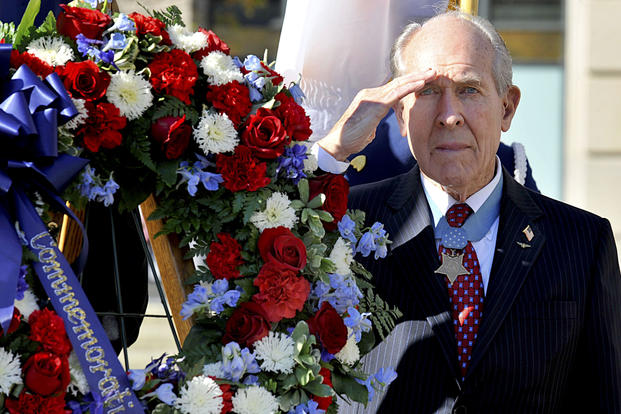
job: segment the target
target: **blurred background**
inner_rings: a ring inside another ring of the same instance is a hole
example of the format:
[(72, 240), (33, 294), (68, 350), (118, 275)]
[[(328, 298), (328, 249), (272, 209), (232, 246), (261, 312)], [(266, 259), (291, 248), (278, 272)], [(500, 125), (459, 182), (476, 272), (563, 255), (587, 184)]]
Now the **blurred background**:
[[(621, 187), (621, 130), (617, 125), (621, 119), (621, 55), (619, 51), (621, 0), (479, 0), (479, 15), (491, 20), (503, 36), (512, 54), (514, 62), (514, 83), (522, 89), (522, 100), (510, 131), (501, 139), (508, 144), (515, 141), (523, 143), (538, 186), (544, 194), (594, 212), (611, 220), (618, 247), (621, 242)], [(182, 11), (186, 22), (213, 30), (230, 46), (232, 55), (255, 54), (262, 57), (267, 48), (269, 61), (275, 60), (287, 0), (150, 0), (148, 8), (160, 9), (175, 3)], [(138, 11), (143, 10), (135, 1), (119, 0), (120, 11)], [(149, 341), (158, 342), (155, 331)], [(148, 327), (140, 336), (150, 335)]]

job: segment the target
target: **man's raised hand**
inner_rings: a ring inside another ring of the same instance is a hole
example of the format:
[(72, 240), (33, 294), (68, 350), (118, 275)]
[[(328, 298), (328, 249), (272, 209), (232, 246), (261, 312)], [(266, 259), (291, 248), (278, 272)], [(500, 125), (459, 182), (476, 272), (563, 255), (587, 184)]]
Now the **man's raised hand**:
[(420, 91), (427, 82), (435, 79), (437, 75), (435, 70), (431, 69), (423, 73), (413, 73), (401, 76), (379, 87), (360, 90), (341, 117), (326, 136), (317, 143), (335, 158), (340, 161), (346, 160), (349, 155), (357, 153), (363, 149), (374, 139), (377, 126), (390, 109), (402, 98), (412, 93)]

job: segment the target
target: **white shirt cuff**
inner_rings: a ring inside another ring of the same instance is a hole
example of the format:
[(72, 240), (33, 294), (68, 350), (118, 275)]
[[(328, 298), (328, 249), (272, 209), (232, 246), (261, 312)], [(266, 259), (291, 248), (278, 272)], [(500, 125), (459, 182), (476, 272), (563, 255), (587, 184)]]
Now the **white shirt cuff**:
[(335, 174), (342, 174), (346, 171), (349, 166), (349, 162), (344, 162), (336, 160), (332, 155), (322, 148), (316, 143), (314, 143), (311, 148), (311, 154), (317, 158), (318, 165), (321, 170)]

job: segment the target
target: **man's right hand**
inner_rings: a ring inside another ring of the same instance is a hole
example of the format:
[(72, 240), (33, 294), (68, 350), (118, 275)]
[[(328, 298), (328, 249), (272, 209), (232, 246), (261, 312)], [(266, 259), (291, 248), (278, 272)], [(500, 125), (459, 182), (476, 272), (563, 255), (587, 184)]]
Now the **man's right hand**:
[(354, 98), (348, 108), (326, 136), (316, 143), (339, 161), (344, 161), (352, 154), (358, 153), (363, 149), (374, 139), (376, 129), (379, 123), (387, 113), (399, 100), (408, 95), (420, 91), (427, 82), (437, 78), (436, 70), (430, 69), (423, 73), (414, 73), (401, 76), (379, 87), (361, 90)]

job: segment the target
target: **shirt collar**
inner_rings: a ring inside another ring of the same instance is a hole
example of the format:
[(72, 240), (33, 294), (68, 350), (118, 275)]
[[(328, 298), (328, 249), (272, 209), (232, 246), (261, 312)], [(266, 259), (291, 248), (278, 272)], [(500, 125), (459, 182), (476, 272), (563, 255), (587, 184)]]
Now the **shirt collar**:
[[(452, 205), (458, 202), (446, 192), (435, 182), (421, 173), (421, 180), (426, 197), (431, 209), (435, 226), (437, 226), (440, 219)], [(475, 213), (479, 209), (488, 198), (501, 180), (502, 170), (499, 158), (496, 155), (496, 171), (492, 180), (485, 186), (470, 196), (465, 202)]]

